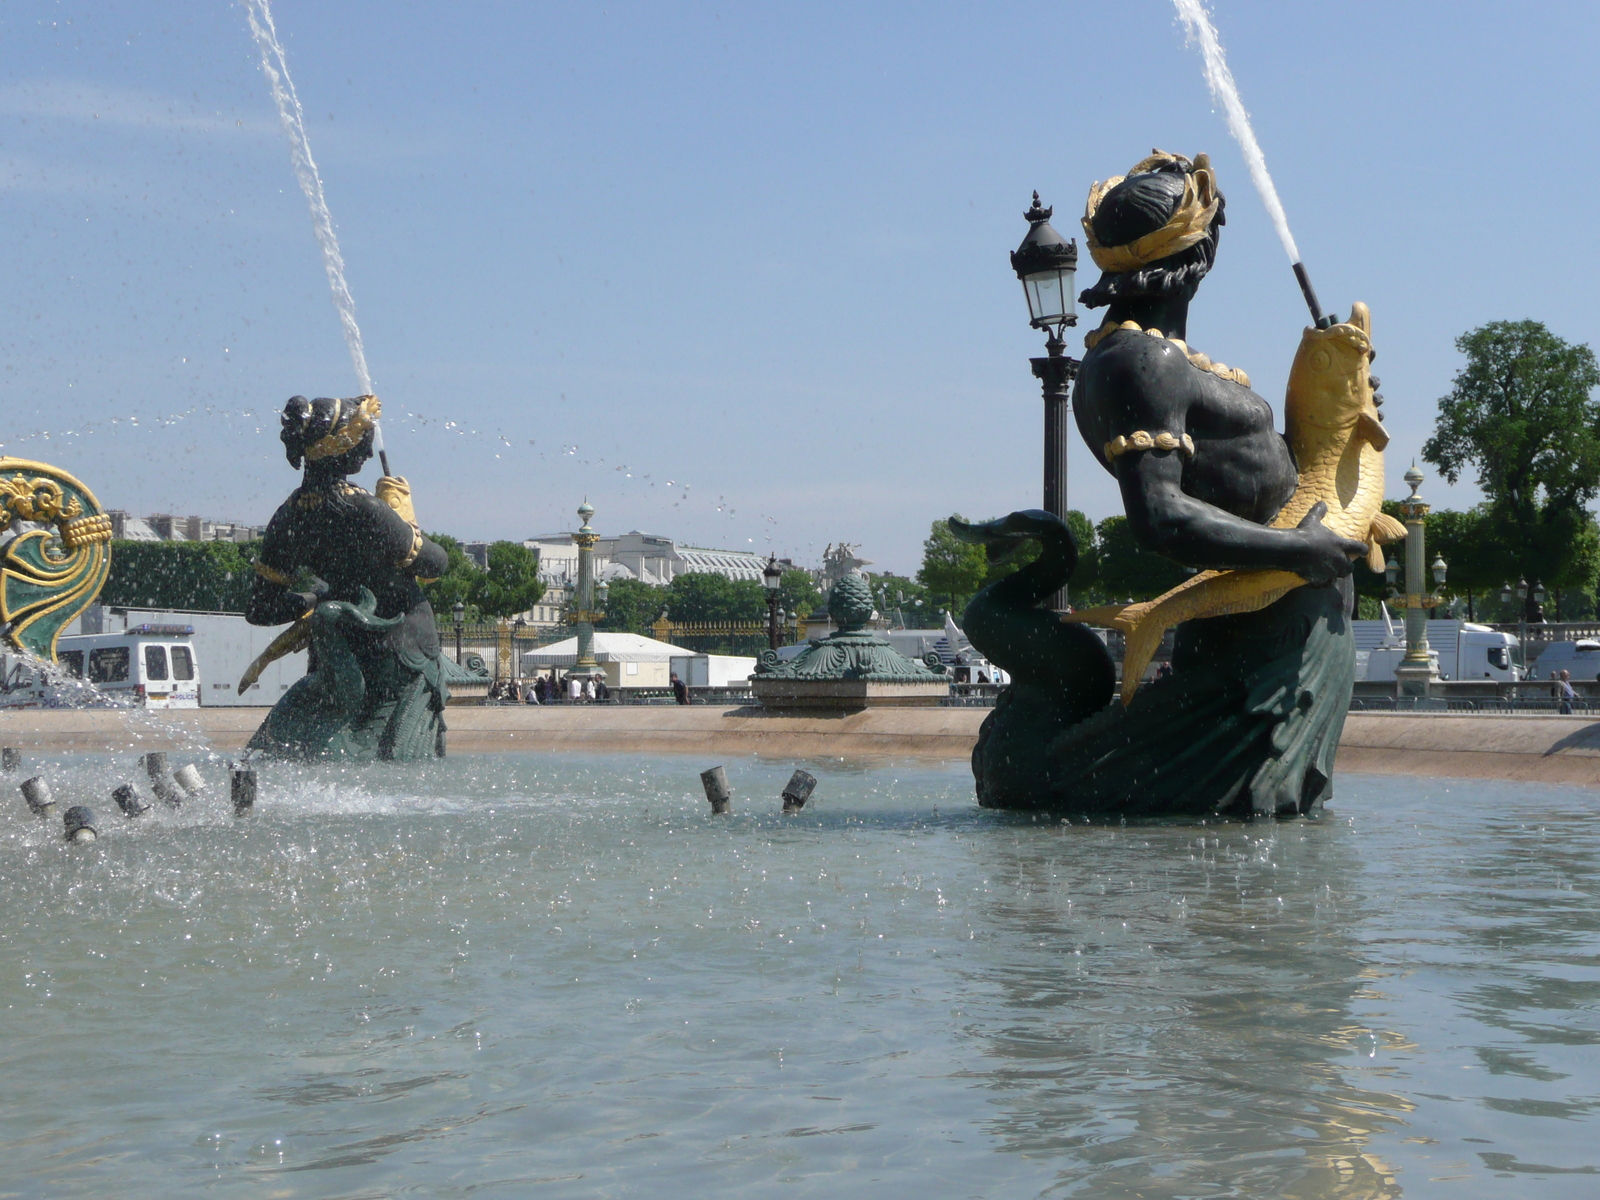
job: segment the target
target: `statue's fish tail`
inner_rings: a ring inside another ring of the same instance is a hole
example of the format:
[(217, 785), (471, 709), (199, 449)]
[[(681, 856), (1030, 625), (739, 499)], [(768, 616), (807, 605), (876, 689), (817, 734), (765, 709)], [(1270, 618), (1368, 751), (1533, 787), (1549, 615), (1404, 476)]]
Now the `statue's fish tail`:
[(1167, 629), (1188, 620), (1238, 614), (1264, 608), (1306, 581), (1292, 572), (1269, 570), (1234, 571), (1205, 571), (1153, 601), (1127, 607), (1114, 622), (1127, 636), (1120, 697), (1125, 705), (1130, 702)]

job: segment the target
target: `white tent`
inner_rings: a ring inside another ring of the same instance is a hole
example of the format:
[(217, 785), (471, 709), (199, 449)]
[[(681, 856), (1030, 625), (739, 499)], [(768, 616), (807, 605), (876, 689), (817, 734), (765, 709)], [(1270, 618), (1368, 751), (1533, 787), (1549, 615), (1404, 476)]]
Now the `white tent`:
[[(692, 656), (696, 652), (632, 633), (596, 632), (594, 636), (594, 653), (597, 663), (668, 663), (672, 657)], [(576, 636), (522, 654), (523, 670), (534, 670), (553, 667), (568, 668), (577, 665), (577, 640)]]

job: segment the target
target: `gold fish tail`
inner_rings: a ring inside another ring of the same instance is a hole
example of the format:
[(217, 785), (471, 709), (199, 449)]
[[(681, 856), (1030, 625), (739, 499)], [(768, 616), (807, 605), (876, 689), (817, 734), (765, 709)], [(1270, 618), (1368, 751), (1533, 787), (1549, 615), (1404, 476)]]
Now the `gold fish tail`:
[(238, 693), (242, 695), (255, 683), (266, 668), (278, 659), (306, 648), (310, 643), (310, 614), (296, 621), (273, 640), (261, 654), (249, 666), (238, 684)]
[(1304, 585), (1305, 580), (1295, 573), (1275, 570), (1205, 571), (1153, 601), (1129, 607), (1115, 622), (1126, 634), (1121, 698), (1124, 705), (1130, 702), (1167, 629), (1189, 619), (1230, 615), (1263, 609), (1295, 588)]

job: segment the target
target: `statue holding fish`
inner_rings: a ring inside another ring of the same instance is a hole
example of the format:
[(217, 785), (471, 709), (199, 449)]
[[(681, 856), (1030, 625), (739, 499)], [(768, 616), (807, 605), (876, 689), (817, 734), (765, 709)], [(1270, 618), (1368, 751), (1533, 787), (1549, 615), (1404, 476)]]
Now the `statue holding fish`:
[[(1043, 550), (1035, 561), (979, 593), (968, 607), (965, 632), (975, 647), (1014, 677), (981, 732), (972, 760), (982, 804), (1104, 816), (1310, 812), (1330, 795), (1335, 751), (1354, 680), (1352, 561), (1382, 562), (1382, 545), (1403, 535), (1403, 527), (1381, 513), (1385, 435), (1369, 366), (1372, 354), (1370, 313), (1358, 303), (1345, 323), (1322, 317), (1300, 269), (1315, 323), (1305, 330), (1289, 376), (1283, 433), (1244, 372), (1215, 361), (1187, 344), (1188, 306), (1214, 263), (1226, 206), (1209, 161), (1156, 151), (1127, 173), (1092, 188), (1083, 221), (1089, 250), (1104, 274), (1080, 302), (1107, 310), (1101, 327), (1089, 334), (1073, 397), (1079, 431), (1102, 466), (1116, 479), (1137, 542), (1198, 572), (1188, 582), (1149, 602), (1063, 615), (1039, 606), (1069, 579), (1077, 551), (1059, 518), (1038, 510), (952, 529), (999, 560), (1034, 540)], [(1140, 687), (1140, 678), (1168, 628), (1176, 628), (1171, 675)], [(1120, 692), (1109, 654), (1089, 624), (1121, 629), (1127, 644)]]

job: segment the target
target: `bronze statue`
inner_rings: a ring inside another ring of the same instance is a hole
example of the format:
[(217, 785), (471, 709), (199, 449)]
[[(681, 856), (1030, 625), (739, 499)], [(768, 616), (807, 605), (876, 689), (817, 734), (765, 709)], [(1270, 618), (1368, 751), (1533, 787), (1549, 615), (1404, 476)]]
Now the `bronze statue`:
[[(1084, 219), (1088, 246), (1104, 274), (1080, 301), (1109, 311), (1091, 335), (1073, 395), (1079, 431), (1106, 470), (1117, 478), (1131, 529), (1140, 544), (1201, 573), (1158, 600), (1061, 617), (1037, 606), (1068, 580), (1077, 555), (1066, 527), (1048, 512), (1024, 512), (982, 525), (951, 525), (998, 560), (1031, 539), (1044, 545), (1038, 560), (979, 593), (966, 612), (966, 632), (973, 645), (1015, 678), (985, 724), (972, 758), (981, 804), (1103, 815), (1309, 812), (1329, 796), (1334, 756), (1353, 684), (1351, 559), (1372, 556), (1402, 531), (1381, 513), (1383, 433), (1367, 368), (1372, 355), (1366, 306), (1357, 305), (1349, 322), (1306, 331), (1290, 377), (1287, 436), (1275, 430), (1271, 406), (1251, 390), (1248, 377), (1187, 346), (1188, 305), (1213, 264), (1226, 206), (1205, 155), (1191, 160), (1157, 151), (1121, 178), (1094, 186)], [(1121, 703), (1114, 703), (1115, 671), (1104, 645), (1081, 621), (1121, 628), (1129, 638)], [(1162, 630), (1177, 623), (1171, 675), (1137, 688)]]
[[(419, 583), (444, 573), (447, 553), (419, 531), (412, 508), (409, 487), (403, 478), (385, 475), (378, 481), (376, 497), (348, 481), (372, 457), (374, 429), (381, 409), (377, 397), (308, 400), (296, 395), (284, 406), (280, 435), (291, 467), (305, 465), (303, 482), (274, 513), (265, 534), (246, 617), (254, 625), (294, 623), (251, 668), (254, 675), (273, 658), (310, 644), (310, 670), (274, 706), (248, 745), (252, 750), (284, 756), (411, 760), (444, 755), (448, 668), (441, 656), (435, 619)], [(247, 673), (241, 691), (254, 679)]]

